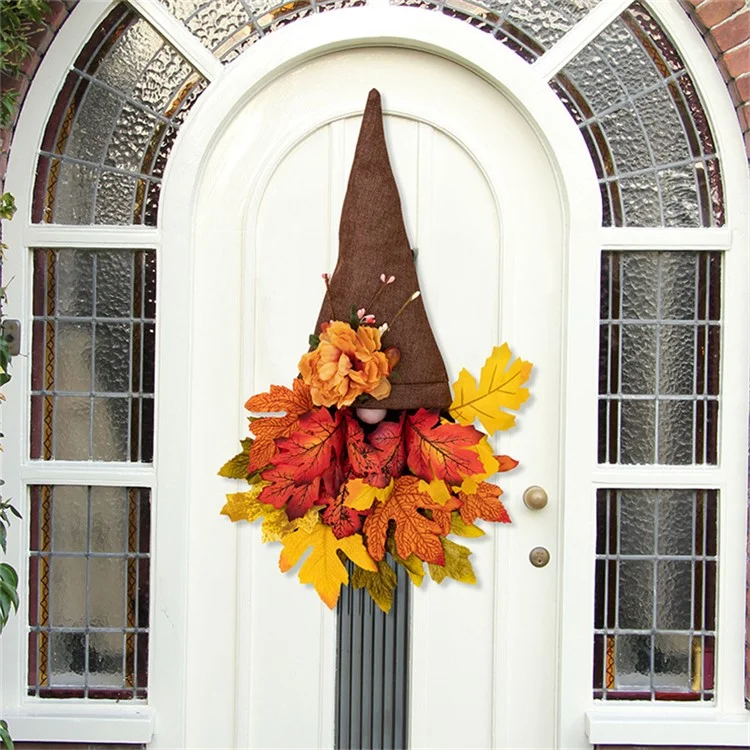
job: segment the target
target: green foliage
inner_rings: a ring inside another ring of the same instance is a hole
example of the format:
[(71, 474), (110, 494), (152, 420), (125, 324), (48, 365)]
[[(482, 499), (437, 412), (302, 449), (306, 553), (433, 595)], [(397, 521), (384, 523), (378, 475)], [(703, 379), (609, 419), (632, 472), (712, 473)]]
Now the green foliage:
[[(3, 0), (0, 4), (0, 72), (11, 77), (16, 77), (20, 74), (23, 61), (34, 51), (28, 42), (30, 35), (42, 24), (45, 14), (50, 10), (46, 0)], [(0, 128), (7, 128), (11, 122), (16, 104), (16, 92), (8, 91), (0, 95)]]
[(0, 197), (0, 219), (11, 220), (15, 214), (16, 208), (14, 196), (8, 192), (4, 192)]
[(6, 721), (0, 719), (0, 741), (2, 741), (5, 750), (14, 750), (14, 744), (8, 730), (8, 726)]

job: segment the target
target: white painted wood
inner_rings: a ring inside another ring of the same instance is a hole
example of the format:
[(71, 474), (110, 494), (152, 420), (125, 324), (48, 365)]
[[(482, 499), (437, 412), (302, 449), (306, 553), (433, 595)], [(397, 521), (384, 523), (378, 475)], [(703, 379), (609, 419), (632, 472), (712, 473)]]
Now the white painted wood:
[(552, 78), (631, 4), (630, 0), (602, 0), (580, 21), (574, 26), (551, 48), (532, 64), (532, 68), (545, 82)]
[(50, 224), (29, 224), (23, 230), (23, 245), (27, 247), (45, 247), (107, 248), (118, 248), (153, 249), (160, 246), (160, 233), (158, 229), (136, 225), (132, 226), (110, 226), (106, 225), (84, 226), (74, 226)]
[(715, 250), (727, 251), (734, 247), (740, 247), (732, 235), (732, 230), (728, 227), (692, 229), (652, 228), (618, 228), (608, 227), (601, 230), (601, 245), (603, 250), (661, 250), (694, 252)]
[(20, 470), (21, 478), (28, 484), (92, 484), (103, 483), (119, 486), (154, 487), (156, 473), (150, 465), (131, 465), (120, 462), (102, 462), (66, 461), (51, 462), (45, 461), (30, 461), (23, 464)]
[(209, 82), (218, 78), (222, 71), (222, 64), (189, 30), (186, 26), (179, 21), (165, 6), (156, 0), (129, 0), (129, 4), (144, 18), (201, 73), (206, 77)]
[(586, 711), (586, 733), (591, 744), (609, 744), (615, 741), (621, 745), (680, 745), (693, 747), (702, 745), (740, 747), (750, 746), (750, 725), (746, 712), (731, 714), (722, 714), (693, 708), (680, 711), (663, 708), (656, 712), (644, 710), (640, 707), (633, 707), (629, 710), (614, 706)]

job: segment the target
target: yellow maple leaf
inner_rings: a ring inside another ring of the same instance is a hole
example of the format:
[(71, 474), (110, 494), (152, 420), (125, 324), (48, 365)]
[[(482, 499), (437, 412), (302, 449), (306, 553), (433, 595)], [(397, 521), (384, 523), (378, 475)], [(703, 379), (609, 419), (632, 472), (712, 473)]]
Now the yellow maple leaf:
[(393, 593), (397, 584), (396, 574), (385, 560), (378, 562), (378, 572), (372, 572), (355, 566), (351, 579), (352, 586), (356, 589), (365, 587), (373, 600), (383, 612), (388, 613), (392, 607)]
[(357, 478), (348, 480), (342, 491), (345, 492), (345, 496), (344, 505), (351, 508), (360, 511), (368, 510), (376, 501), (383, 502), (389, 498), (394, 488), (394, 482), (392, 478), (390, 482), (385, 488), (380, 488), (374, 487), (368, 484), (361, 479)]
[(444, 506), (452, 496), (450, 489), (443, 479), (435, 479), (428, 483), (421, 479), (418, 486), (421, 491), (427, 493), (439, 505)]
[(416, 587), (420, 587), (425, 575), (423, 562), (413, 553), (404, 559), (397, 554), (395, 542), (392, 536), (389, 536), (386, 543), (386, 548), (391, 555), (394, 561), (405, 568), (411, 581)]
[(320, 597), (329, 608), (333, 609), (339, 597), (341, 585), (347, 584), (349, 579), (346, 568), (336, 552), (340, 550), (361, 569), (377, 572), (377, 565), (367, 551), (359, 534), (337, 539), (329, 526), (319, 523), (311, 530), (301, 527), (281, 540), (283, 547), (279, 561), (280, 570), (285, 573), (299, 561), (308, 548), (312, 548), (310, 554), (300, 568), (298, 577), (302, 584), (312, 584)]
[(499, 462), (495, 457), (491, 446), (487, 437), (485, 435), (477, 445), (471, 448), (477, 452), (484, 467), (484, 472), (467, 477), (461, 484), (461, 491), (470, 494), (474, 493), (480, 483), (497, 472), (499, 468)]
[(262, 481), (252, 485), (250, 490), (245, 492), (226, 494), (227, 502), (219, 513), (226, 515), (234, 522), (244, 520), (251, 522), (264, 515), (267, 506), (257, 499), (262, 490), (268, 483)]
[(456, 511), (451, 514), (451, 525), (450, 532), (458, 536), (468, 538), (477, 538), (485, 535), (484, 530), (473, 524), (468, 524), (461, 518), (460, 513)]
[(499, 430), (507, 430), (515, 424), (515, 416), (507, 410), (518, 410), (529, 394), (528, 389), (521, 386), (528, 380), (533, 364), (517, 358), (511, 362), (511, 351), (506, 342), (502, 346), (494, 348), (492, 353), (481, 370), (479, 385), (467, 369), (462, 369), (457, 380), (453, 385), (454, 399), (448, 412), (463, 425), (472, 424), (477, 417), (490, 436)]
[(471, 564), (468, 558), (472, 553), (468, 548), (453, 542), (445, 538), (440, 538), (445, 554), (445, 566), (439, 566), (431, 563), (428, 565), (431, 576), (439, 585), (447, 576), (461, 582), (471, 584), (476, 584), (476, 578)]

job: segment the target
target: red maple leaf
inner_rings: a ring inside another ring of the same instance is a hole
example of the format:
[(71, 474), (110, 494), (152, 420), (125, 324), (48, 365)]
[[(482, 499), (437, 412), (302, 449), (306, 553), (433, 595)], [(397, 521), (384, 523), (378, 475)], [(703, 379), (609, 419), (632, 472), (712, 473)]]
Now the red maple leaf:
[(466, 477), (484, 472), (484, 467), (477, 452), (470, 449), (482, 439), (483, 435), (473, 427), (449, 423), (441, 423), (438, 412), (419, 409), (416, 414), (406, 416), (404, 432), (407, 454), (407, 464), (412, 473), (428, 481), (435, 479), (442, 479), (453, 485), (460, 484)]
[(386, 487), (391, 478), (402, 476), (406, 461), (406, 451), (403, 439), (403, 429), (405, 412), (402, 412), (399, 422), (381, 422), (369, 438), (370, 443), (379, 451), (382, 473), (386, 479), (384, 483), (377, 485), (367, 479), (368, 484), (375, 486)]
[(463, 503), (459, 511), (462, 519), (467, 524), (473, 524), (478, 517), (485, 520), (510, 524), (511, 520), (504, 505), (498, 498), (503, 494), (501, 488), (487, 482), (481, 482), (478, 486), (476, 492), (472, 494), (459, 493), (459, 498)]
[(419, 489), (419, 478), (412, 476), (405, 476), (396, 478), (393, 491), (385, 503), (377, 503), (365, 522), (363, 531), (367, 539), (367, 549), (374, 560), (379, 561), (384, 557), (389, 524), (393, 520), (395, 524), (394, 538), (398, 555), (405, 559), (413, 553), (426, 562), (441, 565), (445, 565), (445, 555), (440, 539), (442, 532), (442, 525), (420, 513), (419, 509), (440, 510), (441, 506), (435, 503), (429, 494)]
[(337, 539), (344, 538), (360, 531), (362, 527), (362, 519), (360, 513), (354, 509), (346, 506), (344, 503), (348, 493), (344, 484), (334, 500), (330, 501), (327, 508), (321, 515), (322, 522), (330, 526)]
[(502, 472), (509, 471), (517, 467), (519, 462), (509, 456), (505, 455), (496, 455), (494, 456), (498, 463), (498, 472)]
[(277, 508), (286, 507), (287, 515), (291, 521), (302, 516), (315, 504), (319, 503), (320, 491), (320, 478), (315, 478), (311, 482), (300, 485), (296, 483), (293, 474), (288, 468), (273, 466), (261, 473), (263, 479), (270, 482), (261, 492), (258, 498), (260, 502), (270, 504)]
[[(389, 454), (378, 447), (367, 441), (362, 427), (356, 419), (347, 411), (346, 415), (347, 429), (347, 450), (353, 476), (363, 479), (369, 485), (380, 488), (386, 487), (392, 478), (389, 469)], [(395, 423), (382, 423), (397, 426), (400, 442), (400, 427)]]
[(345, 439), (345, 422), (339, 410), (333, 418), (325, 406), (301, 416), (298, 429), (288, 437), (275, 440), (278, 452), (274, 459), (275, 465), (288, 471), (298, 485), (322, 476), (332, 463), (339, 461), (342, 455)]

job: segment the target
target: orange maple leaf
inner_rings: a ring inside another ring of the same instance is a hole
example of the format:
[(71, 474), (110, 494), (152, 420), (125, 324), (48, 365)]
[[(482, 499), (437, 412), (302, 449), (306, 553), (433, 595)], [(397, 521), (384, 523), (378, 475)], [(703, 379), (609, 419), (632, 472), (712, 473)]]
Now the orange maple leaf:
[(466, 477), (483, 472), (484, 467), (476, 451), (470, 449), (479, 443), (483, 435), (473, 427), (449, 423), (441, 423), (438, 412), (419, 409), (416, 414), (407, 416), (404, 430), (407, 455), (407, 464), (412, 473), (429, 482), (435, 479), (442, 479), (452, 485), (459, 485)]
[(351, 465), (352, 475), (365, 481), (368, 485), (382, 489), (387, 486), (391, 478), (386, 467), (388, 455), (366, 440), (363, 429), (359, 422), (347, 411), (346, 415), (347, 431), (347, 453)]
[(393, 492), (385, 502), (376, 504), (365, 522), (363, 531), (367, 539), (367, 548), (373, 559), (379, 561), (383, 559), (390, 520), (395, 521), (395, 532), (394, 537), (398, 554), (401, 558), (406, 558), (413, 553), (422, 560), (443, 566), (445, 561), (443, 546), (439, 543), (443, 525), (420, 514), (419, 509), (442, 510), (442, 506), (434, 502), (428, 493), (421, 491), (419, 487), (419, 478), (414, 476), (404, 476), (395, 479)]
[(346, 424), (341, 411), (337, 411), (333, 418), (326, 407), (320, 407), (300, 417), (298, 427), (290, 436), (276, 439), (277, 453), (274, 460), (275, 465), (288, 471), (297, 484), (307, 483), (323, 475), (335, 463), (341, 458), (345, 443), (345, 428)]
[(250, 398), (245, 405), (246, 410), (257, 413), (287, 412), (283, 417), (263, 417), (252, 421), (251, 429), (256, 438), (249, 452), (249, 473), (259, 470), (268, 465), (276, 452), (275, 438), (286, 437), (293, 433), (298, 427), (298, 418), (313, 408), (309, 387), (300, 379), (295, 379), (291, 390), (283, 386), (272, 385), (269, 393), (261, 393)]
[(317, 478), (310, 482), (299, 485), (295, 482), (293, 473), (289, 468), (273, 466), (261, 472), (263, 480), (271, 483), (264, 487), (259, 498), (260, 502), (269, 504), (277, 508), (286, 507), (287, 515), (290, 520), (302, 517), (313, 505), (318, 503), (320, 496), (320, 479)]
[[(388, 479), (402, 475), (406, 462), (406, 450), (403, 439), (403, 429), (405, 412), (402, 412), (399, 422), (381, 422), (369, 437), (370, 443), (378, 450), (383, 472)], [(387, 482), (381, 486), (387, 486)]]
[(511, 520), (504, 505), (499, 498), (503, 493), (500, 487), (486, 482), (481, 482), (474, 494), (458, 493), (459, 498), (463, 503), (459, 510), (462, 520), (467, 524), (472, 524), (478, 517), (491, 522), (511, 523)]

